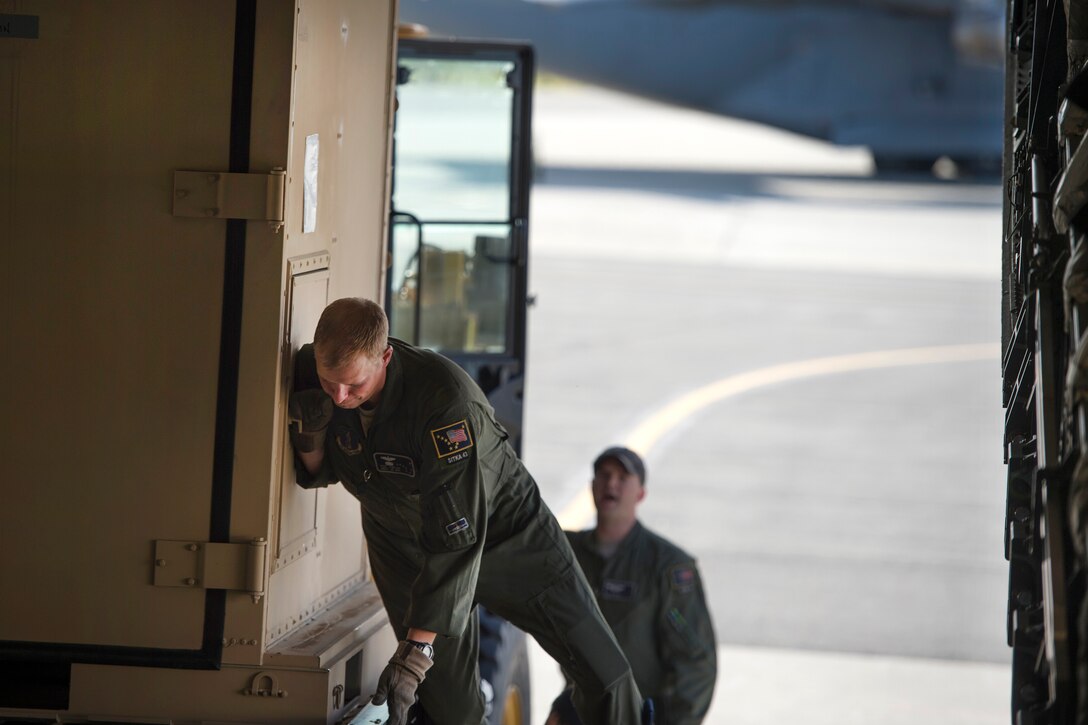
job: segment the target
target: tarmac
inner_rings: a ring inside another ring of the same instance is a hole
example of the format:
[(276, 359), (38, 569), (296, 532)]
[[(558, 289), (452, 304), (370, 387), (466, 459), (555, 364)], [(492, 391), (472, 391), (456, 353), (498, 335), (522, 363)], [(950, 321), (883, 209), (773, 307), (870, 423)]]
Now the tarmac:
[[(875, 175), (866, 150), (838, 148), (773, 130), (584, 87), (539, 87), (533, 120), (537, 177), (531, 209), (531, 291), (538, 298), (530, 317), (524, 457), (552, 508), (570, 529), (591, 526), (593, 512), (585, 497), (593, 456), (609, 443), (626, 442), (645, 454), (650, 475), (641, 519), (697, 556), (716, 622), (720, 676), (708, 723), (1000, 723), (1008, 720), (1009, 653), (1004, 641), (1007, 571), (1002, 552), (1004, 511), (999, 358), (1001, 195), (998, 179), (960, 180)], [(542, 723), (561, 682), (557, 667), (533, 646), (533, 723)]]

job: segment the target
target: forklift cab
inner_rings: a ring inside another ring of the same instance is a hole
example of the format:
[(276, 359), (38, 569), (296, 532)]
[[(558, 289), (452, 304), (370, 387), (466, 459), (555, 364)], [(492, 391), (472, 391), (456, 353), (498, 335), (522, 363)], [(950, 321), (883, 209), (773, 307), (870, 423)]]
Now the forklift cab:
[(520, 451), (526, 347), (528, 228), (533, 53), (530, 46), (510, 43), (414, 39), (400, 39), (397, 69), (397, 110), (395, 118), (386, 305), (393, 337), (439, 352), (465, 368), (488, 396), (515, 449)]

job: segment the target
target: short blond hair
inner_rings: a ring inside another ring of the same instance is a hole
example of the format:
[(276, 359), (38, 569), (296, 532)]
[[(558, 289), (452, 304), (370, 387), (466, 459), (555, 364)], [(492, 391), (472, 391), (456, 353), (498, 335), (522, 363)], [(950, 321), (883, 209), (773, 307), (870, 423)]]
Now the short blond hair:
[(336, 370), (352, 362), (360, 353), (373, 360), (380, 358), (388, 346), (389, 325), (387, 317), (381, 306), (372, 301), (362, 298), (343, 298), (330, 303), (323, 312), (316, 327), (314, 338), (314, 348), (320, 361), (327, 369)]

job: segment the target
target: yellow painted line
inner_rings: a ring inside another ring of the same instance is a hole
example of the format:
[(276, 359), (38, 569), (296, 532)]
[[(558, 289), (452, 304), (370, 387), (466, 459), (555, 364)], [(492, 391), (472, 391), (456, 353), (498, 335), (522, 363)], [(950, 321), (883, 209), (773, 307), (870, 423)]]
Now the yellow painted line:
[[(671, 430), (688, 418), (715, 404), (736, 396), (759, 389), (805, 379), (865, 370), (935, 364), (1000, 360), (1000, 346), (996, 343), (973, 344), (899, 349), (817, 358), (772, 366), (730, 376), (687, 393), (656, 411), (642, 421), (621, 443), (644, 456)], [(582, 529), (592, 524), (595, 514), (591, 493), (587, 488), (559, 514), (558, 519), (564, 529)]]

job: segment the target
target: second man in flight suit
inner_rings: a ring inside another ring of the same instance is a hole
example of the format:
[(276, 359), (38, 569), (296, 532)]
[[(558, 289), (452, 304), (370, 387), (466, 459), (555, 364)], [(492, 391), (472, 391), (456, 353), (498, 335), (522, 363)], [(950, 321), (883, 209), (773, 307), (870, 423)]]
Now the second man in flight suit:
[[(670, 542), (645, 528), (636, 518), (636, 508), (645, 496), (645, 467), (640, 457), (628, 448), (616, 447), (603, 451), (595, 461), (591, 489), (599, 517), (595, 529), (566, 533), (607, 621), (630, 662), (641, 693), (654, 701), (655, 725), (699, 725), (707, 713), (716, 681), (716, 641), (699, 574), (693, 557)], [(561, 700), (557, 704), (556, 719), (563, 722)]]

